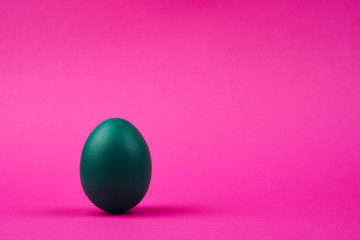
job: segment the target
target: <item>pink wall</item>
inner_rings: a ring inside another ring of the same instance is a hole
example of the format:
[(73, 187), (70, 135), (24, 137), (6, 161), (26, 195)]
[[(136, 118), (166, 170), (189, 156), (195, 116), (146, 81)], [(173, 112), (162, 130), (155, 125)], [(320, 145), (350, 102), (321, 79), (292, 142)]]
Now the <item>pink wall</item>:
[[(0, 4), (0, 200), (0, 239), (82, 239), (86, 238), (183, 239), (316, 239), (360, 239), (360, 234), (360, 26), (360, 5), (358, 1), (113, 1), (106, 0), (96, 1), (24, 1), (2, 0)], [(120, 117), (131, 121), (142, 133), (149, 145), (153, 160), (153, 177), (148, 194), (131, 214), (120, 216), (107, 216), (93, 206), (83, 193), (79, 177), (79, 162), (83, 145), (88, 135), (97, 124), (109, 117)]]

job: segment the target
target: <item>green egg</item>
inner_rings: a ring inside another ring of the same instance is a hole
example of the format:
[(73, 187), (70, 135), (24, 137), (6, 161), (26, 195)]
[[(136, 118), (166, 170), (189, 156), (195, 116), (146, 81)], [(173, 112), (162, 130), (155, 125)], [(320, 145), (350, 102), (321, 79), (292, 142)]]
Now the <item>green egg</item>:
[(91, 133), (87, 139), (82, 152), (80, 166), (80, 177), (82, 186), (85, 193), (91, 202), (99, 208), (110, 213), (122, 213), (136, 206), (144, 197), (148, 189), (151, 178), (151, 159), (149, 149), (143, 137), (136, 127), (126, 120), (118, 118), (111, 118), (100, 123)]

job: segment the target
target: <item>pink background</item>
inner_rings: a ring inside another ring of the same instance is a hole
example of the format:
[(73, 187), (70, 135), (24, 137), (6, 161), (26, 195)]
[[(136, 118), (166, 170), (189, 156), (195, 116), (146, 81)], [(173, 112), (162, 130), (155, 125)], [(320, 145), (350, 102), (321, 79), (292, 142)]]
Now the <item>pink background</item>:
[[(360, 239), (360, 231), (360, 5), (359, 1), (196, 1), (182, 0), (160, 1), (111, 1), (107, 0), (27, 1), (1, 0), (0, 5), (0, 215), (0, 239), (336, 239)], [(115, 216), (104, 213), (91, 204), (82, 191), (79, 176), (79, 162), (83, 145), (88, 135), (97, 124), (110, 117), (120, 117), (131, 121), (142, 133), (150, 147), (153, 163), (153, 178), (147, 195), (135, 209), (126, 215)]]

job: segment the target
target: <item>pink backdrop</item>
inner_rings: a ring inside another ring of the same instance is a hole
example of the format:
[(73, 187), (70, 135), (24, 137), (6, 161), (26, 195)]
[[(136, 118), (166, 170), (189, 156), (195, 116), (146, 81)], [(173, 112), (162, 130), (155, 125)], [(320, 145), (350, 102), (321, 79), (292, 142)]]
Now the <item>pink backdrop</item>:
[[(0, 239), (295, 239), (360, 239), (360, 1), (181, 1), (112, 1), (108, 0), (26, 1), (2, 0), (0, 4), (0, 200)], [(153, 176), (149, 191), (141, 203), (129, 214), (118, 216), (105, 214), (93, 206), (82, 191), (79, 176), (79, 162), (83, 145), (88, 135), (97, 124), (110, 117), (120, 117), (129, 120), (141, 131), (149, 145), (153, 162)]]

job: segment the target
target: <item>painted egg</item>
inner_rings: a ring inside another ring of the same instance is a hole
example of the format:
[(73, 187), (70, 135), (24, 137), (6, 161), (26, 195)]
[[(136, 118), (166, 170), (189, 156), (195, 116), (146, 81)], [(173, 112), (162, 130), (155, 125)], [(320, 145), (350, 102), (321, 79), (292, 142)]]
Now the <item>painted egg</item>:
[(151, 176), (151, 159), (149, 149), (143, 137), (136, 127), (126, 120), (118, 118), (111, 118), (100, 123), (91, 133), (87, 139), (82, 152), (80, 166), (80, 178), (83, 189), (86, 195), (92, 203), (102, 210), (112, 213), (119, 213), (124, 212), (136, 206), (144, 197), (149, 187)]

